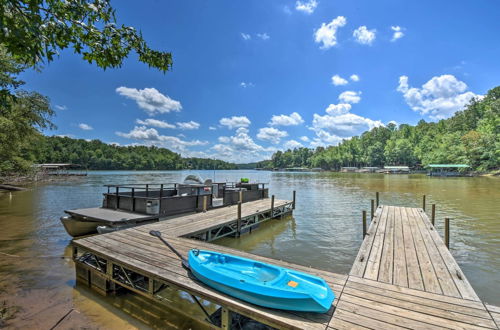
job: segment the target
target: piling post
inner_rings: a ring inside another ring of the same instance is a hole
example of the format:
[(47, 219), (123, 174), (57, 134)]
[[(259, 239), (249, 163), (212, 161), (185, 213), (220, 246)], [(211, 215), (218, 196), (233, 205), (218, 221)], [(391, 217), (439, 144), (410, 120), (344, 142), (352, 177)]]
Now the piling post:
[(203, 198), (203, 212), (206, 212), (207, 210), (207, 195), (204, 195)]
[(271, 214), (270, 218), (272, 219), (274, 216), (274, 211), (275, 197), (273, 194), (271, 197)]
[(239, 203), (242, 203), (243, 201), (243, 192), (241, 189), (239, 192)]
[(379, 192), (376, 192), (376, 207), (380, 206), (379, 205)]
[(434, 227), (435, 224), (435, 209), (436, 205), (434, 204), (432, 204), (431, 211), (431, 222)]
[(131, 193), (131, 211), (135, 212), (135, 197), (134, 199), (135, 193), (135, 188), (132, 188)]
[(448, 249), (449, 249), (449, 220), (450, 220), (449, 218), (445, 218), (445, 244)]
[(238, 238), (241, 234), (241, 216), (242, 212), (241, 211), (242, 203), (240, 202), (238, 203), (237, 214), (237, 236)]
[(425, 213), (426, 207), (426, 196), (424, 193), (422, 200), (422, 208)]
[(372, 198), (371, 201), (371, 219), (375, 218), (374, 217), (375, 207), (375, 202)]
[(116, 187), (115, 200), (115, 209), (118, 209), (119, 207), (119, 187)]
[(296, 202), (296, 192), (294, 189), (293, 193), (292, 206), (292, 210), (295, 210)]
[(362, 216), (363, 232), (363, 239), (366, 235), (367, 230), (366, 227), (367, 222), (366, 219), (366, 212), (364, 209), (362, 212)]
[(149, 184), (146, 184), (146, 197), (150, 196), (149, 195)]

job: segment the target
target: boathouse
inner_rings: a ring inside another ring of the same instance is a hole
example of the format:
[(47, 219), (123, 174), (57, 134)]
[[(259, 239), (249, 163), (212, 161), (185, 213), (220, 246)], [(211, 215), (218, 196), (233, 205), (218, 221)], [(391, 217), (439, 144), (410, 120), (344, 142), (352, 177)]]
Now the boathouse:
[(452, 176), (462, 176), (467, 174), (470, 167), (469, 165), (465, 164), (431, 164), (427, 166), (430, 170), (428, 174), (430, 176), (443, 176), (447, 177)]

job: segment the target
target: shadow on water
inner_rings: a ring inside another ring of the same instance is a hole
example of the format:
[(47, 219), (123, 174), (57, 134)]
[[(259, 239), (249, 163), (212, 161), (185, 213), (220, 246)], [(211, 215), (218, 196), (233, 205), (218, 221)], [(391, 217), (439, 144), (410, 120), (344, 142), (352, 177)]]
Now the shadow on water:
[[(291, 199), (291, 190), (297, 190), (297, 205), (292, 218), (268, 221), (257, 230), (238, 239), (224, 238), (214, 242), (256, 254), (340, 273), (348, 273), (361, 243), (361, 210), (370, 210), (370, 201), (376, 191), (380, 192), (381, 204), (421, 207), (421, 196), (426, 193), (428, 205), (437, 204), (437, 229), (442, 234), (444, 217), (451, 217), (451, 251), (481, 298), (490, 303), (500, 306), (500, 297), (497, 293), (500, 287), (500, 217), (500, 178), (430, 178), (424, 175), (390, 175), (335, 173), (297, 173), (250, 171), (196, 171), (203, 177), (223, 181), (235, 181), (243, 177), (269, 184), (270, 192), (280, 199)], [(89, 328), (123, 329), (150, 328), (200, 328), (202, 324), (196, 324), (189, 318), (168, 309), (169, 304), (181, 307), (187, 313), (201, 313), (188, 296), (174, 292), (169, 295), (165, 304), (152, 303), (148, 299), (132, 294), (109, 297), (103, 297), (75, 283), (74, 265), (70, 257), (69, 238), (58, 220), (65, 209), (91, 207), (102, 204), (103, 184), (180, 182), (189, 172), (91, 172), (90, 176), (32, 186), (32, 190), (0, 194), (0, 301), (20, 308), (11, 310), (14, 315), (5, 325), (17, 328), (31, 327), (50, 328), (63, 318), (71, 325), (83, 324)]]

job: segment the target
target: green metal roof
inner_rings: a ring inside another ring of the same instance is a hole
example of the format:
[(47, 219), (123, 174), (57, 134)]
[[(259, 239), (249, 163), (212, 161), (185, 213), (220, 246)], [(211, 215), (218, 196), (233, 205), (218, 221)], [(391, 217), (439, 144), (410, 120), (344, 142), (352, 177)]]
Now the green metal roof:
[(466, 164), (431, 164), (427, 166), (431, 168), (469, 168), (470, 166)]

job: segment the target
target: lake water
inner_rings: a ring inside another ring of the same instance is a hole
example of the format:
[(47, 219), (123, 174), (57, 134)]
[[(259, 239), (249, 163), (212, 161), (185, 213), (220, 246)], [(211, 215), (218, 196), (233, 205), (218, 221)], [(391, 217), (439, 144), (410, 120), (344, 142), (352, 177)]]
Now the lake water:
[[(100, 206), (105, 184), (181, 182), (187, 174), (196, 174), (219, 181), (234, 181), (246, 176), (253, 181), (269, 183), (270, 193), (281, 199), (291, 199), (293, 189), (297, 191), (297, 203), (293, 218), (269, 222), (256, 231), (239, 239), (225, 238), (215, 242), (260, 255), (339, 273), (348, 273), (362, 241), (361, 210), (370, 210), (370, 201), (379, 190), (381, 204), (421, 207), (422, 194), (427, 195), (427, 204), (436, 203), (436, 228), (442, 235), (444, 217), (451, 217), (451, 251), (479, 296), (485, 301), (500, 306), (500, 178), (483, 177), (467, 178), (439, 178), (422, 175), (391, 175), (336, 173), (295, 173), (252, 171), (173, 171), (136, 172), (90, 172), (88, 176), (35, 185), (28, 191), (0, 194), (0, 304), (6, 303), (12, 316), (4, 325), (19, 328), (31, 327), (50, 328), (73, 307), (91, 328), (128, 329), (151, 327), (198, 328), (199, 324), (139, 297), (129, 294), (124, 296), (103, 298), (94, 292), (75, 284), (74, 265), (70, 258), (70, 240), (59, 221), (64, 209)], [(189, 307), (189, 298), (181, 295), (174, 303), (185, 304), (194, 313), (198, 312), (196, 306)]]

